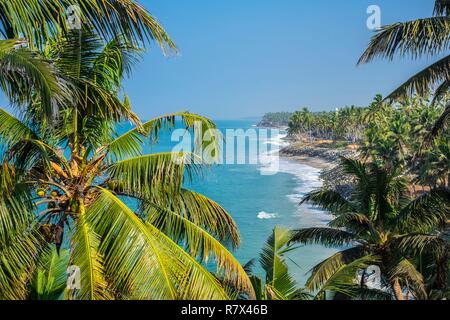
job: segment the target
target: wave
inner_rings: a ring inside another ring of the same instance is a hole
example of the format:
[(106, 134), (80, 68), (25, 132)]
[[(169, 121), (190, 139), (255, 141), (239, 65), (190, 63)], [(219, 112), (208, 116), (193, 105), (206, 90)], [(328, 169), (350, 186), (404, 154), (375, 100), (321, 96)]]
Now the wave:
[[(315, 208), (308, 204), (299, 205), (305, 194), (322, 186), (322, 181), (320, 178), (321, 169), (315, 168), (308, 165), (297, 162), (298, 161), (283, 158), (278, 155), (279, 148), (289, 144), (284, 139), (287, 134), (280, 134), (275, 137), (266, 141), (271, 144), (272, 150), (262, 157), (263, 161), (261, 161), (259, 169), (261, 173), (273, 170), (277, 172), (286, 173), (294, 177), (295, 181), (294, 193), (285, 195), (290, 202), (296, 205), (297, 209), (292, 215), (299, 218), (299, 223), (305, 227), (326, 225), (330, 220), (330, 216), (322, 210)], [(262, 212), (262, 219), (274, 218), (272, 217), (266, 217), (265, 212)]]
[(257, 217), (260, 219), (273, 219), (277, 217), (277, 214), (275, 213), (269, 213), (262, 211), (258, 213)]

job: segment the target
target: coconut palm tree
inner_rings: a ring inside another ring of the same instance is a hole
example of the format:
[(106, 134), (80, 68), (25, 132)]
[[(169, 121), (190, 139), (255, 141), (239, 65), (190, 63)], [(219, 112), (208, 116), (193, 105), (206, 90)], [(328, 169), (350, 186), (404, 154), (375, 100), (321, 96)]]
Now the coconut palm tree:
[(47, 41), (62, 33), (67, 33), (71, 27), (67, 22), (71, 13), (76, 14), (82, 25), (88, 26), (97, 34), (108, 41), (119, 35), (121, 35), (134, 44), (145, 41), (155, 42), (163, 48), (175, 49), (175, 45), (158, 21), (143, 7), (133, 0), (56, 0), (52, 1), (36, 0), (11, 0), (0, 3), (0, 34), (3, 39), (13, 39), (24, 38), (31, 47), (44, 47)]
[[(412, 292), (417, 299), (424, 298), (426, 294), (425, 283), (413, 260), (414, 256), (406, 255), (400, 244), (407, 236), (409, 240), (410, 252), (419, 252), (419, 245), (414, 245), (415, 233), (424, 235), (441, 229), (447, 221), (449, 209), (448, 190), (435, 190), (412, 199), (408, 192), (407, 182), (400, 169), (392, 169), (388, 171), (377, 165), (344, 158), (341, 164), (343, 173), (351, 177), (353, 181), (351, 190), (347, 195), (343, 195), (331, 187), (325, 187), (307, 194), (302, 202), (309, 202), (330, 212), (333, 216), (327, 227), (301, 229), (294, 232), (292, 242), (306, 244), (315, 243), (340, 248), (339, 252), (315, 266), (305, 288), (314, 291), (319, 289), (346, 265), (367, 257), (366, 262), (374, 259), (374, 263), (380, 267), (385, 284), (399, 300), (404, 299), (404, 289)], [(349, 294), (345, 289), (340, 293)]]
[[(450, 3), (446, 0), (435, 0), (434, 14), (432, 17), (414, 20), (390, 25), (382, 27), (371, 40), (369, 45), (359, 60), (358, 64), (362, 64), (370, 62), (376, 58), (384, 58), (392, 60), (398, 55), (402, 57), (409, 57), (415, 59), (425, 56), (439, 56), (447, 53), (449, 48), (450, 28)], [(391, 100), (395, 100), (399, 98), (416, 94), (420, 96), (426, 95), (434, 90), (434, 101), (442, 99), (448, 91), (450, 84), (450, 55), (445, 56), (414, 75), (387, 96), (386, 99)], [(445, 111), (442, 115), (441, 119), (436, 123), (435, 134), (442, 129), (450, 114), (450, 104), (447, 104)]]
[[(149, 42), (156, 42), (164, 51), (176, 50), (175, 45), (159, 23), (152, 17), (148, 11), (134, 1), (112, 0), (71, 0), (51, 1), (33, 0), (29, 1), (11, 0), (0, 4), (0, 81), (0, 88), (14, 105), (23, 107), (32, 103), (34, 98), (33, 92), (39, 92), (39, 98), (44, 107), (43, 115), (49, 120), (56, 116), (58, 111), (70, 100), (71, 90), (62, 79), (58, 78), (48, 61), (36, 54), (35, 48), (41, 49), (56, 37), (76, 32), (86, 28), (108, 41), (120, 36), (133, 45)], [(70, 12), (75, 13), (80, 20), (80, 29), (71, 29), (67, 21)], [(24, 50), (28, 48), (33, 50)]]
[[(228, 249), (239, 245), (239, 236), (235, 222), (224, 209), (212, 200), (193, 191), (183, 188), (184, 177), (191, 177), (200, 171), (197, 156), (189, 152), (142, 153), (142, 146), (146, 138), (156, 144), (161, 130), (175, 127), (177, 118), (188, 129), (199, 123), (206, 130), (216, 128), (207, 118), (185, 112), (166, 115), (143, 123), (131, 112), (129, 98), (120, 99), (121, 79), (129, 72), (139, 50), (125, 39), (119, 37), (105, 44), (87, 30), (68, 34), (51, 42), (44, 52), (58, 76), (66, 82), (73, 94), (71, 101), (58, 110), (59, 116), (49, 123), (42, 116), (44, 107), (39, 92), (35, 92), (30, 105), (17, 117), (0, 109), (0, 135), (2, 142), (1, 206), (0, 255), (4, 258), (0, 264), (0, 299), (24, 299), (32, 292), (52, 292), (43, 282), (39, 282), (42, 266), (40, 257), (48, 253), (48, 244), (53, 244), (57, 251), (68, 248), (69, 254), (68, 263), (79, 267), (81, 272), (80, 289), (66, 291), (65, 296), (70, 299), (109, 299), (113, 298), (158, 299), (225, 299), (229, 296), (218, 280), (219, 275), (253, 297), (250, 281), (242, 267)], [(136, 125), (123, 135), (116, 132), (119, 122), (130, 121)], [(201, 263), (214, 263), (218, 270), (214, 274)], [(217, 140), (212, 140), (206, 145), (217, 154)]]

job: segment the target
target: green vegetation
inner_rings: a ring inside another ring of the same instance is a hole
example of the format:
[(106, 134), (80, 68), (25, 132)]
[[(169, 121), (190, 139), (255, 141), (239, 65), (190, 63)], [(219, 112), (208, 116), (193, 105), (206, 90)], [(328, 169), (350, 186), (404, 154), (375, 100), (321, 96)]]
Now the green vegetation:
[(414, 177), (412, 183), (424, 186), (443, 186), (449, 183), (450, 161), (449, 132), (445, 131), (433, 139), (434, 128), (445, 108), (442, 104), (437, 102), (432, 106), (427, 99), (417, 97), (404, 99), (401, 103), (393, 104), (383, 102), (381, 97), (377, 96), (371, 106), (364, 108), (349, 107), (329, 112), (312, 113), (306, 109), (294, 113), (289, 124), (289, 134), (296, 139), (307, 142), (319, 147), (338, 148), (344, 147), (350, 144), (356, 144), (360, 156), (366, 161), (371, 161), (387, 167), (403, 167), (408, 174)]
[[(268, 113), (259, 126), (289, 126), (289, 135), (303, 142), (331, 148), (356, 147), (355, 159), (344, 158), (331, 172), (340, 179), (327, 179), (323, 187), (307, 194), (303, 200), (329, 212), (333, 217), (327, 227), (292, 230), (276, 227), (262, 250), (259, 262), (265, 273), (265, 280), (252, 273), (252, 262), (243, 267), (229, 251), (241, 244), (237, 226), (229, 214), (216, 202), (183, 186), (184, 180), (200, 173), (200, 165), (192, 164), (193, 153), (142, 153), (145, 141), (157, 144), (161, 130), (174, 128), (177, 118), (188, 130), (199, 120), (205, 130), (216, 127), (208, 118), (186, 112), (165, 115), (143, 123), (132, 111), (130, 102), (122, 87), (124, 77), (129, 76), (143, 49), (139, 43), (154, 42), (164, 50), (176, 50), (174, 43), (148, 12), (132, 0), (88, 0), (81, 2), (82, 30), (69, 30), (65, 22), (67, 7), (79, 1), (11, 1), (0, 5), (0, 87), (15, 110), (12, 114), (0, 108), (0, 299), (228, 299), (232, 298), (274, 300), (319, 299), (450, 299), (449, 281), (450, 149), (448, 123), (450, 118), (449, 87), (449, 55), (409, 79), (385, 99), (378, 95), (367, 108), (347, 107), (330, 112), (312, 113), (306, 108), (294, 113)], [(415, 58), (425, 55), (436, 56), (446, 51), (448, 45), (450, 5), (447, 1), (437, 0), (434, 17), (384, 27), (376, 34), (359, 63), (366, 63), (378, 57), (393, 59), (397, 54)], [(339, 252), (313, 267), (305, 288), (300, 288), (289, 273), (286, 254), (294, 250), (293, 244), (309, 245), (313, 243), (338, 248)], [(373, 263), (381, 269), (381, 287), (375, 290), (355, 281), (357, 272), (366, 270)], [(66, 271), (69, 264), (81, 268), (80, 289), (66, 289)], [(133, 123), (133, 129), (119, 135), (115, 129), (123, 122)], [(217, 140), (207, 145), (217, 151)]]
[[(305, 109), (295, 113), (289, 123), (289, 135), (311, 143), (318, 139), (339, 140), (358, 144), (357, 159), (342, 159), (340, 165), (326, 173), (332, 178), (326, 179), (323, 187), (308, 194), (303, 200), (328, 211), (333, 218), (326, 228), (308, 228), (295, 231), (291, 242), (306, 244), (315, 243), (339, 248), (339, 252), (314, 267), (306, 286), (309, 291), (318, 291), (325, 283), (332, 281), (336, 284), (322, 292), (327, 298), (366, 299), (376, 298), (415, 299), (448, 299), (450, 295), (449, 286), (449, 243), (450, 183), (450, 145), (448, 125), (450, 110), (448, 99), (448, 80), (449, 56), (446, 56), (409, 79), (384, 99), (378, 96), (368, 108), (345, 108), (336, 112), (312, 113)], [(448, 18), (450, 11), (449, 1), (437, 0), (433, 17), (383, 27), (374, 37), (359, 62), (366, 63), (378, 57), (392, 59), (397, 55), (416, 58), (424, 55), (435, 56), (446, 51), (449, 32)], [(349, 277), (345, 270), (352, 266), (365, 271), (367, 263), (379, 266), (381, 270), (381, 289), (379, 293), (375, 292), (360, 294), (367, 289), (364, 283), (354, 284), (355, 275)]]
[[(0, 64), (2, 89), (18, 111), (16, 117), (0, 108), (0, 135), (2, 143), (0, 181), (0, 299), (225, 299), (230, 297), (218, 277), (250, 296), (254, 296), (250, 281), (243, 268), (227, 249), (237, 247), (240, 240), (235, 222), (222, 207), (210, 199), (183, 187), (184, 178), (197, 174), (201, 167), (192, 164), (193, 153), (165, 153), (141, 154), (145, 139), (157, 144), (160, 130), (173, 128), (177, 118), (182, 120), (186, 128), (192, 128), (195, 121), (200, 121), (205, 129), (216, 128), (212, 121), (197, 115), (184, 112), (167, 115), (142, 123), (132, 111), (128, 97), (121, 98), (123, 76), (128, 75), (141, 50), (132, 43), (148, 24), (144, 21), (129, 36), (125, 33), (106, 42), (89, 27), (60, 34), (48, 40), (42, 50), (17, 46), (21, 40), (0, 40)], [(80, 288), (66, 289), (66, 271), (68, 264), (80, 267)], [(116, 127), (123, 121), (133, 122), (134, 128), (122, 135), (115, 134)], [(126, 11), (120, 19), (125, 27), (133, 11)], [(218, 270), (214, 274), (205, 267), (205, 263), (214, 263)], [(214, 139), (209, 147), (218, 148)], [(137, 204), (130, 207), (130, 198)], [(119, 6), (122, 1), (111, 1)]]
[[(288, 242), (292, 239), (292, 231), (282, 227), (277, 226), (267, 241), (260, 255), (259, 262), (266, 275), (264, 281), (255, 274), (250, 277), (257, 300), (305, 300), (310, 298), (309, 294), (298, 288), (296, 282), (289, 273), (287, 264), (284, 255), (295, 248), (288, 246)], [(256, 260), (251, 260), (245, 267), (249, 274), (253, 274), (251, 270)]]
[(289, 120), (289, 126), (288, 131), (291, 136), (311, 141), (316, 139), (325, 140), (344, 140), (353, 143), (361, 139), (365, 123), (364, 116), (367, 111), (365, 108), (358, 108), (353, 106), (344, 108), (331, 112), (320, 112), (314, 113), (305, 108), (299, 111), (295, 112)]
[[(409, 192), (407, 179), (402, 173), (401, 167), (391, 170), (373, 163), (365, 163), (355, 160), (343, 159), (339, 169), (353, 180), (350, 191), (344, 194), (337, 188), (326, 186), (305, 196), (302, 202), (309, 202), (330, 212), (334, 217), (325, 228), (308, 228), (295, 231), (291, 241), (296, 243), (307, 244), (317, 243), (344, 249), (314, 267), (306, 286), (313, 292), (335, 277), (347, 265), (363, 263), (371, 263), (379, 266), (383, 275), (382, 282), (388, 292), (392, 292), (398, 300), (403, 300), (405, 290), (417, 299), (424, 299), (439, 292), (439, 296), (448, 296), (448, 257), (444, 254), (446, 245), (441, 235), (447, 221), (447, 216), (450, 205), (450, 198), (445, 189), (434, 189), (416, 196)], [(360, 292), (358, 286), (346, 281), (337, 281), (331, 291), (356, 298)], [(419, 271), (419, 262), (427, 266), (427, 272), (438, 276), (425, 279)]]
[(275, 113), (268, 113), (264, 115), (262, 119), (259, 123), (258, 126), (263, 127), (284, 127), (288, 125), (289, 119), (291, 117), (292, 113), (286, 112), (277, 112)]

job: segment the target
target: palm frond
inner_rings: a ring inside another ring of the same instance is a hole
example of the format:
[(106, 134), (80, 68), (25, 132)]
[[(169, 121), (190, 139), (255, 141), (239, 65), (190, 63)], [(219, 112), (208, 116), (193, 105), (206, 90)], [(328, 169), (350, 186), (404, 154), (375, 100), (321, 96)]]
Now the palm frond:
[(401, 279), (408, 289), (414, 296), (417, 300), (425, 299), (427, 295), (425, 285), (424, 279), (422, 275), (408, 259), (401, 259), (394, 267), (389, 269), (387, 276), (392, 279), (396, 278)]
[[(197, 140), (195, 141), (195, 147), (210, 151), (209, 157), (210, 155), (212, 161), (217, 161), (221, 151), (221, 141), (222, 137), (218, 131), (214, 122), (209, 119), (199, 115), (186, 112), (179, 112), (161, 116), (148, 121), (141, 125), (134, 128), (117, 138), (108, 145), (113, 150), (117, 150), (117, 144), (122, 143), (135, 146), (139, 143), (138, 136), (150, 138), (151, 143), (155, 143), (158, 141), (160, 132), (170, 130), (176, 127), (178, 123), (187, 130), (192, 129), (197, 130)], [(209, 132), (211, 137), (207, 138), (207, 133)], [(136, 150), (134, 147), (130, 152)], [(199, 161), (203, 159), (198, 159)]]
[(338, 247), (354, 243), (358, 241), (358, 237), (351, 233), (338, 229), (330, 228), (318, 227), (316, 228), (307, 228), (296, 230), (295, 229), (292, 237), (291, 242), (294, 242), (304, 244), (320, 244), (329, 247)]
[(368, 47), (359, 60), (358, 64), (368, 63), (376, 58), (386, 58), (392, 60), (396, 55), (405, 56), (407, 55), (413, 58), (418, 58), (424, 55), (435, 55), (448, 49), (450, 33), (450, 20), (446, 17), (433, 17), (431, 18), (419, 19), (402, 23), (396, 23), (382, 28), (372, 39)]
[(102, 238), (100, 251), (105, 258), (104, 262), (106, 273), (114, 289), (125, 297), (137, 299), (228, 299), (227, 294), (216, 278), (211, 273), (173, 241), (154, 226), (142, 220), (117, 197), (105, 189), (98, 188), (99, 195), (87, 212), (89, 223)]
[(208, 233), (207, 231), (180, 214), (169, 209), (148, 202), (144, 204), (146, 219), (150, 223), (173, 239), (177, 243), (181, 243), (193, 257), (199, 258), (202, 262), (206, 263), (214, 261), (217, 269), (216, 274), (232, 285), (235, 288), (243, 292), (249, 291), (252, 287), (249, 279), (243, 267), (221, 242)]
[[(19, 108), (39, 101), (43, 109), (45, 119), (50, 120), (54, 119), (58, 112), (58, 105), (62, 105), (69, 98), (69, 86), (67, 82), (59, 76), (53, 65), (42, 57), (37, 53), (24, 48), (14, 49), (17, 42), (10, 40), (2, 40), (0, 43), (0, 85), (3, 91), (11, 103)], [(34, 94), (37, 93), (37, 98)]]
[(69, 292), (69, 297), (73, 299), (82, 300), (104, 300), (111, 299), (112, 295), (106, 277), (103, 254), (99, 251), (100, 241), (100, 237), (87, 222), (87, 214), (81, 202), (80, 205), (80, 214), (77, 219), (75, 232), (72, 237), (73, 246), (71, 249), (70, 263), (80, 268), (80, 288)]
[(443, 132), (448, 124), (450, 117), (450, 103), (448, 103), (445, 108), (444, 111), (437, 121), (435, 123), (431, 131), (431, 137), (435, 137), (441, 132)]
[[(144, 204), (148, 201), (164, 208), (170, 208), (179, 215), (205, 230), (224, 244), (237, 248), (240, 243), (240, 238), (237, 225), (231, 216), (219, 204), (205, 196), (191, 190), (183, 188), (179, 193), (172, 194), (165, 192), (161, 193), (153, 192), (150, 197), (144, 197)], [(156, 222), (159, 219), (164, 219), (164, 217), (153, 216), (151, 219)]]
[[(28, 283), (32, 276), (35, 265), (35, 260), (38, 254), (41, 243), (41, 238), (33, 223), (33, 217), (31, 209), (26, 198), (18, 198), (17, 195), (12, 195), (13, 190), (4, 190), (0, 187), (0, 299), (5, 300), (26, 299), (28, 292)], [(0, 174), (2, 177), (5, 173), (1, 170)]]
[[(400, 98), (404, 98), (416, 94), (420, 96), (424, 96), (436, 87), (437, 84), (442, 84), (442, 87), (438, 88), (441, 92), (446, 90), (445, 84), (447, 83), (450, 78), (450, 55), (443, 58), (422, 70), (411, 77), (386, 97), (385, 100), (396, 100)], [(439, 95), (439, 90), (435, 92)]]
[(138, 61), (140, 49), (128, 43), (121, 37), (117, 37), (106, 44), (106, 45), (93, 62), (89, 77), (95, 83), (100, 84), (104, 87), (114, 91), (120, 89), (122, 79), (124, 75), (130, 75), (132, 66)]
[(350, 212), (346, 212), (341, 214), (340, 214), (328, 223), (328, 226), (335, 228), (346, 228), (346, 230), (350, 230), (356, 234), (360, 234), (366, 232), (376, 232), (375, 227), (372, 221), (366, 216), (362, 214)]
[(309, 291), (314, 292), (318, 290), (339, 270), (346, 265), (357, 259), (361, 258), (364, 254), (364, 250), (361, 246), (357, 246), (352, 248), (346, 249), (336, 253), (312, 268), (311, 275), (308, 279), (305, 285)]
[(167, 153), (156, 153), (128, 159), (117, 162), (109, 166), (108, 171), (109, 176), (112, 181), (117, 183), (117, 191), (125, 191), (130, 194), (145, 197), (146, 196), (151, 197), (151, 191), (158, 192), (179, 192), (182, 185), (185, 172), (190, 178), (199, 168), (195, 165), (190, 164), (194, 162), (192, 153), (165, 152)]
[(418, 256), (424, 253), (429, 253), (438, 258), (445, 256), (446, 248), (446, 241), (437, 235), (424, 234), (416, 233), (417, 234), (412, 233), (399, 238), (399, 247), (405, 254), (409, 254), (414, 256)]
[(360, 285), (355, 283), (356, 278), (356, 274), (358, 270), (365, 269), (371, 265), (379, 262), (379, 257), (372, 255), (368, 255), (352, 261), (348, 264), (344, 265), (337, 270), (322, 286), (320, 290), (316, 295), (317, 298), (323, 293), (327, 291), (338, 293), (345, 295), (349, 297), (356, 297), (360, 292)]
[(447, 0), (435, 0), (434, 14), (437, 15), (444, 15), (448, 16), (450, 13), (450, 2)]
[(292, 237), (292, 231), (282, 227), (276, 226), (264, 246), (260, 255), (260, 263), (266, 274), (266, 286), (268, 286), (278, 299), (286, 299), (296, 291), (296, 282), (289, 273), (287, 265), (283, 256), (284, 252), (288, 250), (287, 245)]
[(31, 282), (29, 298), (33, 300), (58, 300), (62, 298), (67, 285), (67, 276), (66, 272), (69, 262), (70, 255), (68, 250), (61, 250), (58, 255), (56, 248), (51, 247), (41, 254), (37, 263), (37, 267)]
[(430, 104), (433, 105), (437, 105), (444, 97), (449, 90), (450, 86), (450, 80), (444, 80), (434, 91), (434, 93), (433, 98)]
[(418, 197), (411, 201), (399, 211), (396, 219), (399, 226), (402, 230), (413, 232), (430, 232), (436, 228), (444, 226), (447, 222), (450, 205), (450, 198), (448, 190), (442, 189), (435, 189), (437, 190), (432, 190)]
[(135, 44), (145, 41), (154, 42), (160, 46), (164, 51), (176, 50), (176, 46), (159, 22), (144, 8), (135, 1), (123, 0), (88, 0), (82, 1), (72, 0), (45, 1), (41, 0), (15, 0), (0, 3), (1, 20), (1, 30), (5, 38), (12, 38), (22, 36), (28, 40), (31, 46), (42, 47), (50, 39), (61, 33), (68, 33), (66, 10), (70, 5), (78, 5), (80, 9), (80, 18), (83, 25), (90, 25), (103, 39), (112, 39), (118, 35), (122, 35)]
[(122, 35), (134, 44), (138, 44), (146, 40), (157, 43), (166, 53), (169, 50), (176, 50), (176, 46), (159, 22), (143, 7), (135, 1), (123, 0), (89, 0), (81, 2), (76, 2), (80, 5), (84, 22), (91, 26), (100, 34), (102, 38), (109, 39), (118, 35)]
[(355, 209), (349, 200), (345, 199), (341, 194), (336, 191), (327, 189), (322, 189), (310, 192), (302, 199), (301, 204), (306, 203), (310, 203), (321, 208), (325, 210), (331, 211), (332, 213), (347, 212), (352, 211)]
[(3, 142), (7, 143), (10, 146), (14, 145), (18, 143), (24, 139), (32, 139), (37, 138), (36, 134), (27, 126), (22, 122), (18, 119), (0, 107), (0, 136)]

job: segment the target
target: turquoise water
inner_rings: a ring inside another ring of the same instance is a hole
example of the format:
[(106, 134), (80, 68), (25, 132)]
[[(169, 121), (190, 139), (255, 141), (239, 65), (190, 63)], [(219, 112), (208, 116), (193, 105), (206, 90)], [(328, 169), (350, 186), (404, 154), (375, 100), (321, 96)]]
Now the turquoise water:
[[(226, 164), (210, 167), (204, 171), (203, 177), (197, 178), (187, 186), (213, 199), (225, 208), (237, 222), (241, 237), (241, 247), (234, 253), (241, 263), (245, 263), (253, 258), (257, 258), (267, 238), (276, 225), (280, 225), (294, 229), (298, 228), (325, 225), (329, 220), (329, 216), (323, 212), (307, 205), (298, 206), (299, 201), (305, 193), (320, 186), (319, 174), (320, 170), (300, 163), (280, 158), (279, 163), (279, 173), (272, 175), (262, 175), (261, 171), (264, 166), (259, 164), (249, 165)], [(289, 254), (288, 259), (290, 270), (301, 286), (306, 281), (308, 271), (315, 265), (336, 251), (319, 246), (305, 246), (297, 249)], [(248, 121), (216, 121), (217, 126), (222, 130), (241, 128), (246, 130), (254, 127), (254, 122)], [(147, 147), (147, 152), (156, 152), (170, 149), (173, 144), (170, 141), (170, 134), (163, 134), (157, 146)], [(283, 135), (278, 135), (260, 143), (268, 143), (273, 147), (285, 143), (280, 139)]]

